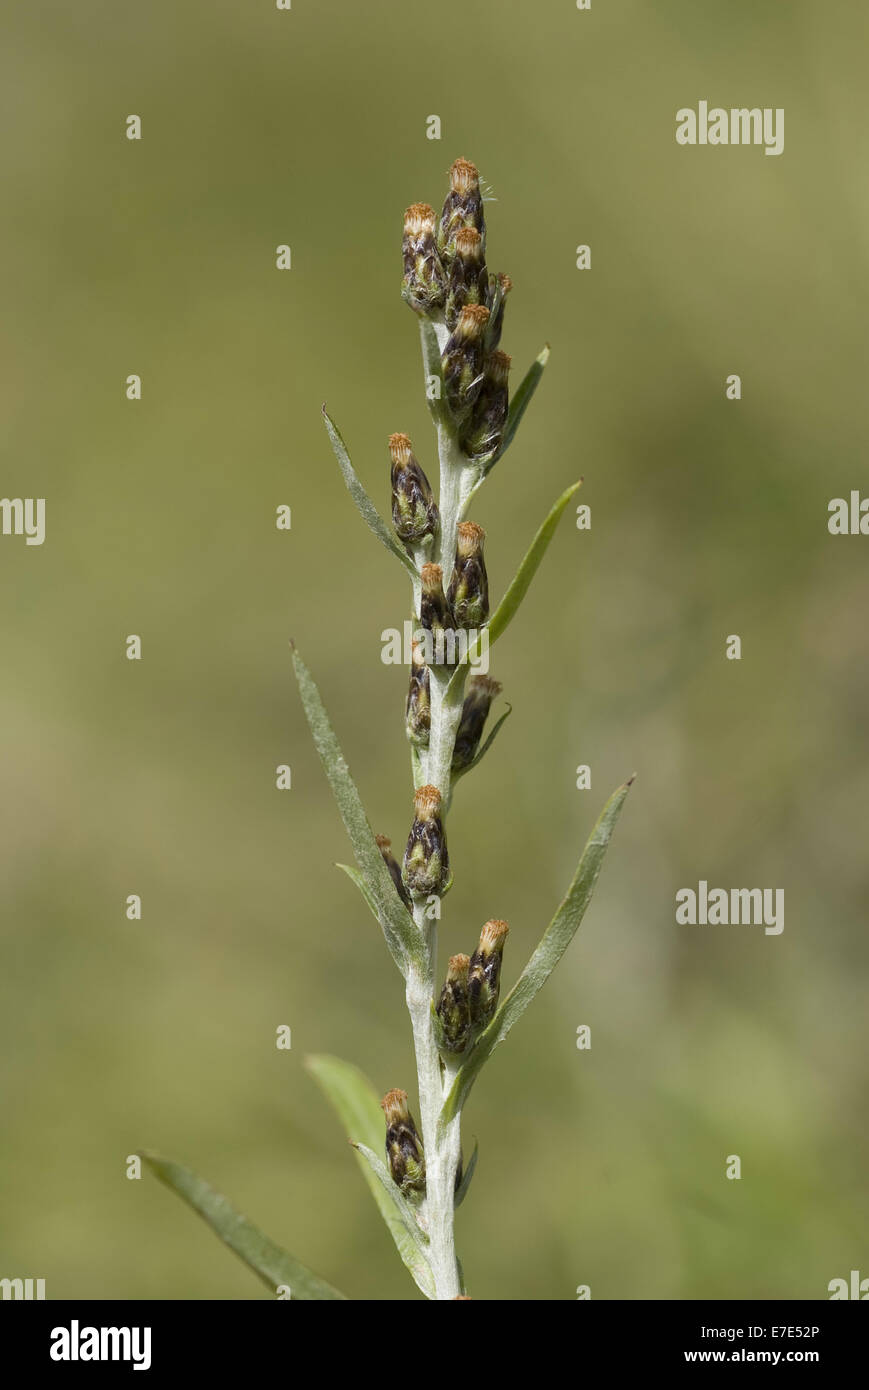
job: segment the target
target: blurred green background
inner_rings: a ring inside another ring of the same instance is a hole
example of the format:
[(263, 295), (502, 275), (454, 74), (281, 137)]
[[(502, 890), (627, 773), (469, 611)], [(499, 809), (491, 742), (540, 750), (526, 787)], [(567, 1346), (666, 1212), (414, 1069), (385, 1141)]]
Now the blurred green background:
[[(290, 13), (262, 0), (17, 5), (3, 42), (3, 494), (47, 498), (45, 546), (2, 537), (2, 975), (0, 1275), (45, 1277), (49, 1298), (257, 1298), (269, 1295), (155, 1179), (126, 1180), (125, 1155), (147, 1145), (193, 1165), (279, 1241), (354, 1298), (416, 1298), (334, 1117), (302, 1065), (306, 1052), (329, 1051), (360, 1064), (380, 1090), (414, 1083), (401, 981), (355, 889), (332, 865), (351, 852), (303, 722), (286, 645), (293, 635), (319, 682), (375, 826), (401, 844), (409, 826), (410, 776), (402, 722), (405, 672), (380, 664), (380, 632), (406, 616), (404, 576), (356, 517), (330, 452), (319, 410), (326, 399), (371, 493), (388, 508), (387, 434), (406, 430), (434, 472), (413, 315), (399, 300), (401, 212), (411, 200), (441, 201), (454, 157), (474, 159), (497, 199), (488, 206), (490, 264), (514, 277), (504, 341), (518, 377), (546, 340), (553, 358), (517, 442), (479, 499), (493, 593), (499, 594), (555, 495), (582, 473), (591, 532), (564, 521), (525, 606), (491, 662), (514, 712), (489, 760), (460, 787), (449, 829), (456, 879), (441, 929), (445, 952), (469, 949), (488, 915), (512, 922), (504, 979), (509, 987), (561, 897), (598, 808), (627, 773), (638, 774), (588, 918), (561, 967), (473, 1092), (464, 1132), (481, 1144), (477, 1178), (457, 1223), (470, 1292), (479, 1298), (570, 1299), (584, 1282), (596, 1298), (826, 1297), (829, 1280), (867, 1267), (866, 1056), (869, 540), (828, 535), (827, 501), (869, 484), (866, 466), (867, 11), (850, 3), (599, 0), (584, 14), (569, 0), (524, 5), (295, 0)], [(675, 110), (698, 103), (785, 107), (785, 153), (676, 146)], [(785, 888), (785, 932), (674, 925), (674, 893), (703, 877), (713, 885)], [(125, 920), (127, 894), (143, 895), (143, 922)], [(725, 401), (725, 376), (742, 375), (743, 401)], [(143, 661), (124, 659), (128, 633), (142, 635)], [(124, 399), (128, 374), (142, 374), (143, 401)], [(728, 634), (742, 636), (743, 661), (724, 660)], [(275, 270), (277, 244), (292, 245), (293, 270)], [(577, 764), (592, 765), (592, 791), (575, 790)], [(575, 270), (576, 244), (591, 244), (592, 270)], [(292, 765), (293, 791), (276, 791), (274, 770)], [(129, 113), (144, 121), (140, 144), (123, 136)], [(292, 1052), (274, 1049), (280, 1023), (292, 1026)], [(291, 533), (273, 525), (280, 503), (292, 506)], [(731, 1153), (742, 1156), (742, 1181), (723, 1176)], [(442, 141), (425, 138), (427, 115), (441, 116)], [(581, 1023), (592, 1027), (592, 1051), (574, 1046)]]

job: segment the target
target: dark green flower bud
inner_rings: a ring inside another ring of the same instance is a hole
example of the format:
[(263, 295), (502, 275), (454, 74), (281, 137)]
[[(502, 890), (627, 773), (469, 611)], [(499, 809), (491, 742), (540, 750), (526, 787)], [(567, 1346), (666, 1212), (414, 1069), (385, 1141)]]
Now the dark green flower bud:
[(455, 254), (451, 267), (447, 292), (445, 316), (447, 326), (452, 330), (456, 325), (461, 309), (467, 305), (487, 304), (488, 280), (482, 249), (482, 238), (476, 228), (461, 228), (457, 234), (455, 242)]
[(445, 836), (440, 815), (441, 797), (437, 787), (426, 785), (417, 789), (414, 798), (415, 815), (405, 851), (403, 865), (403, 880), (412, 898), (444, 894), (450, 883), (449, 860)]
[(398, 433), (389, 436), (389, 448), (391, 461), (392, 509), (393, 526), (399, 538), (407, 545), (419, 542), (434, 535), (439, 525), (439, 514), (428, 479), (413, 453), (410, 439), (407, 435)]
[(439, 565), (428, 563), (422, 566), (420, 571), (421, 587), (420, 610), (420, 626), (431, 634), (432, 647), (429, 657), (432, 665), (453, 665), (456, 659), (457, 645), (453, 615), (443, 589), (443, 572)]
[(465, 629), (478, 629), (487, 621), (489, 614), (488, 582), (483, 553), (485, 533), (482, 527), (470, 521), (457, 524), (457, 550), (455, 564), (449, 587), (447, 598), (456, 626)]
[(472, 228), (480, 233), (485, 249), (485, 224), (482, 199), (477, 168), (467, 160), (460, 158), (453, 163), (450, 172), (450, 189), (443, 206), (437, 238), (437, 246), (445, 265), (450, 265), (455, 249), (455, 240), (458, 232), (463, 228)]
[(490, 273), (487, 278), (487, 294), (483, 301), (490, 310), (490, 317), (485, 338), (485, 349), (489, 353), (498, 347), (502, 332), (506, 297), (514, 285), (510, 276), (504, 273)]
[(412, 648), (411, 674), (405, 713), (407, 737), (416, 747), (428, 747), (430, 734), (430, 671), (424, 660), (421, 645), (415, 641)]
[(462, 439), (462, 448), (469, 458), (482, 465), (485, 471), (494, 463), (499, 454), (508, 413), (508, 379), (511, 362), (510, 355), (496, 349), (483, 360), (483, 382), (470, 419)]
[(500, 976), (504, 943), (509, 930), (507, 922), (499, 920), (489, 920), (482, 928), (479, 944), (470, 961), (468, 977), (468, 991), (471, 1021), (475, 1031), (482, 1031), (491, 1020), (497, 1007), (500, 985)]
[(404, 274), (402, 286), (402, 297), (417, 313), (426, 313), (444, 306), (446, 289), (446, 278), (435, 241), (436, 217), (433, 208), (426, 204), (419, 203), (410, 206), (405, 213), (402, 249)]
[(406, 1195), (419, 1197), (424, 1195), (426, 1183), (423, 1145), (407, 1103), (407, 1093), (399, 1089), (388, 1091), (380, 1103), (386, 1117), (386, 1156), (391, 1175), (396, 1184)]
[(446, 979), (436, 1008), (434, 1021), (436, 1041), (441, 1053), (458, 1054), (465, 1051), (471, 1039), (471, 1024), (468, 991), (468, 976), (470, 957), (460, 954), (450, 958)]
[(443, 350), (441, 362), (446, 400), (457, 424), (461, 427), (467, 423), (481, 390), (483, 382), (483, 339), (489, 316), (489, 310), (483, 305), (466, 305), (461, 311), (454, 329)]
[(502, 685), (484, 674), (469, 679), (455, 742), (451, 769), (456, 772), (465, 770), (473, 761), (477, 753), (486, 721), (493, 701), (501, 691)]
[(375, 840), (401, 899), (409, 910), (412, 910), (412, 902), (402, 879), (400, 867), (391, 852), (391, 841), (388, 837), (381, 835), (376, 835)]

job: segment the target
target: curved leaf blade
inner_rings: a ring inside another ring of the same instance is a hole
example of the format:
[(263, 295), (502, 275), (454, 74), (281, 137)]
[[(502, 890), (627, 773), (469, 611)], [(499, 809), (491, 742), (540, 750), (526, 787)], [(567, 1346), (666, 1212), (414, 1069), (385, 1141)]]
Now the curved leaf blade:
[[(568, 503), (584, 481), (580, 478), (558, 498), (538, 530), (513, 579), (485, 629), (489, 647), (493, 645), (506, 629), (516, 614), (551, 542), (559, 521)], [(466, 666), (476, 661), (481, 653), (479, 639), (468, 650), (456, 669), (450, 683), (450, 690), (458, 684), (459, 675)]]
[(351, 1146), (363, 1158), (388, 1199), (394, 1206), (408, 1236), (423, 1254), (428, 1238), (420, 1228), (410, 1204), (396, 1186), (385, 1164), (370, 1147), (356, 1140), (351, 1140)]
[(499, 731), (512, 711), (512, 706), (508, 704), (506, 710), (498, 719), (485, 740), (478, 750), (472, 761), (465, 767), (452, 774), (454, 783), (469, 772), (479, 764), (493, 743)]
[(512, 621), (549, 546), (561, 517), (568, 503), (582, 484), (581, 478), (561, 494), (538, 530), (511, 583), (488, 624), (489, 644), (494, 643)]
[(550, 349), (548, 343), (538, 355), (510, 400), (507, 418), (498, 459), (502, 457), (513, 440), (523, 416), (541, 379), (550, 355)]
[(345, 1296), (272, 1241), (231, 1205), (229, 1201), (187, 1167), (149, 1151), (142, 1151), (140, 1155), (157, 1177), (202, 1217), (218, 1237), (275, 1293), (279, 1285), (290, 1287), (292, 1300), (304, 1301), (345, 1300)]
[(336, 867), (342, 870), (358, 888), (375, 919), (379, 921), (377, 906), (360, 872), (351, 866), (341, 863), (336, 863)]
[(386, 1191), (382, 1181), (358, 1148), (360, 1143), (371, 1152), (383, 1144), (385, 1129), (378, 1097), (370, 1081), (358, 1068), (333, 1056), (319, 1054), (307, 1057), (304, 1064), (335, 1110), (345, 1132), (357, 1148), (357, 1160), (402, 1260), (422, 1292), (431, 1299), (434, 1295), (431, 1272), (418, 1240), (409, 1233), (392, 1194)]
[(366, 491), (354, 469), (346, 446), (340, 433), (323, 405), (324, 420), (331, 444), (349, 492), (360, 513), (372, 532), (390, 552), (398, 558), (414, 579), (417, 579), (417, 571), (412, 561), (381, 517)]
[(632, 782), (632, 778), (615, 791), (606, 804), (587, 842), (575, 874), (567, 893), (513, 989), (498, 1009), (492, 1022), (478, 1040), (471, 1054), (458, 1073), (444, 1105), (439, 1122), (441, 1126), (446, 1125), (462, 1107), (482, 1067), (496, 1047), (504, 1040), (546, 981), (564, 954), (582, 920), (591, 899), (613, 831)]
[(317, 686), (295, 647), (291, 643), (294, 668), (304, 709), (316, 747), (337, 803), (363, 878), (391, 953), (402, 974), (406, 973), (407, 962), (419, 953), (422, 946), (420, 935), (411, 915), (400, 898), (378, 847), (359, 795), (325, 709)]
[(413, 782), (415, 791), (423, 784), (425, 780), (422, 763), (419, 750), (415, 745), (411, 745), (411, 762)]
[(479, 1144), (475, 1141), (474, 1149), (470, 1160), (464, 1171), (456, 1193), (454, 1205), (457, 1209), (464, 1200), (466, 1196), (472, 1180), (477, 1163), (479, 1150)]

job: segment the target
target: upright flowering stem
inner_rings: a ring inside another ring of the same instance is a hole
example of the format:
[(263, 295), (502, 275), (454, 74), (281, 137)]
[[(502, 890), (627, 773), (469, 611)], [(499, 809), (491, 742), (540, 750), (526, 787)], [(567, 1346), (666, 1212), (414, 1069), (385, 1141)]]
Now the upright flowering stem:
[(461, 671), (456, 691), (449, 691), (450, 682), (453, 672), (448, 668), (444, 671), (431, 671), (431, 719), (427, 769), (428, 780), (441, 791), (445, 811), (449, 809), (451, 798), (451, 768), (457, 732), (462, 711), (462, 694), (467, 673)]
[[(439, 1133), (442, 1106), (454, 1080), (458, 1064), (448, 1061), (442, 1066), (434, 1030), (432, 1007), (438, 980), (438, 921), (440, 900), (435, 914), (426, 899), (414, 903), (414, 917), (426, 946), (424, 963), (411, 965), (406, 979), (406, 1000), (412, 1026), (417, 1072), (421, 1127), (426, 1160), (426, 1196), (424, 1217), (429, 1238), (429, 1255), (437, 1299), (455, 1299), (462, 1293), (454, 1238), (454, 1193), (461, 1148), (460, 1113)], [(450, 666), (430, 666), (430, 717), (428, 749), (422, 751), (422, 765), (426, 783), (440, 791), (442, 814), (446, 814), (451, 798), (451, 766), (462, 709), (463, 674), (451, 694), (447, 694), (454, 672)], [(451, 573), (455, 555), (457, 527), (460, 519), (461, 475), (466, 463), (455, 438), (447, 434), (449, 442), (446, 452), (440, 452), (441, 489), (439, 501), (442, 568)], [(439, 444), (445, 432), (439, 430)]]
[[(460, 1114), (439, 1134), (440, 1111), (454, 1079), (456, 1067), (448, 1062), (442, 1066), (433, 1026), (432, 1003), (437, 988), (437, 917), (425, 901), (416, 901), (413, 914), (425, 942), (425, 959), (422, 965), (411, 964), (406, 982), (406, 1000), (412, 1027), (417, 1070), (421, 1125), (426, 1159), (426, 1188), (425, 1217), (429, 1239), (430, 1260), (437, 1299), (456, 1299), (461, 1292), (454, 1238), (454, 1191), (461, 1147)], [(453, 669), (430, 667), (430, 726), (428, 751), (422, 755), (426, 781), (440, 792), (443, 812), (449, 807), (451, 792), (451, 768), (456, 735), (462, 711), (461, 680), (458, 697), (446, 695)], [(442, 486), (440, 501), (441, 530), (455, 536), (459, 517), (451, 497), (445, 497)], [(452, 566), (455, 553), (455, 538), (448, 565)], [(445, 474), (442, 456), (441, 479)]]
[[(417, 479), (411, 496), (405, 436), (391, 437), (396, 531), (406, 542), (425, 531), (427, 516), (437, 517), (427, 564), (419, 551), (407, 545), (420, 577), (413, 587), (417, 620), (430, 637), (471, 624), (456, 621), (443, 589), (455, 572), (460, 527), (470, 498), (482, 475), (482, 462), (470, 458), (462, 438), (493, 440), (493, 458), (501, 439), (497, 428), (481, 435), (478, 405), (503, 314), (503, 287), (498, 277), (490, 277), (485, 266), (485, 223), (477, 169), (466, 160), (457, 160), (450, 171), (450, 188), (438, 225), (428, 204), (414, 204), (405, 214), (403, 296), (420, 318), (426, 392), (435, 381), (439, 390), (434, 402), (439, 462), (439, 497), (426, 511), (419, 499), (425, 491)], [(426, 1174), (426, 1197), (421, 1215), (429, 1240), (429, 1256), (437, 1299), (456, 1299), (462, 1292), (454, 1238), (455, 1191), (461, 1151), (460, 1113), (441, 1125), (444, 1104), (462, 1060), (438, 1049), (434, 1005), (438, 990), (437, 933), (441, 896), (450, 883), (447, 877), (436, 894), (425, 892), (441, 867), (428, 808), (436, 796), (439, 834), (451, 800), (455, 743), (462, 716), (467, 667), (455, 671), (455, 658), (440, 656), (428, 661), (428, 708), (420, 705), (420, 675), (415, 667), (408, 704), (408, 733), (412, 743), (417, 812), (405, 857), (404, 881), (413, 899), (413, 914), (424, 946), (420, 958), (408, 966), (405, 995), (413, 1029)], [(493, 409), (486, 398), (480, 402), (488, 421)], [(397, 493), (396, 458), (404, 470)], [(442, 859), (448, 864), (445, 839)]]
[[(368, 526), (412, 578), (415, 620), (404, 714), (414, 785), (414, 815), (400, 866), (389, 836), (374, 833), (315, 682), (292, 642), (294, 668), (309, 726), (353, 847), (358, 868), (341, 865), (360, 889), (404, 978), (417, 1066), (418, 1106), (399, 1085), (387, 1091), (381, 1103), (385, 1125), (385, 1163), (368, 1141), (381, 1127), (370, 1085), (357, 1069), (330, 1057), (310, 1058), (311, 1069), (354, 1135), (350, 1136), (402, 1259), (423, 1295), (440, 1300), (466, 1298), (454, 1237), (454, 1210), (469, 1188), (477, 1150), (462, 1175), (460, 1114), (479, 1072), (545, 982), (576, 932), (591, 896), (609, 840), (632, 778), (611, 796), (592, 831), (568, 891), (512, 991), (500, 1002), (501, 966), (509, 924), (496, 917), (485, 922), (473, 954), (455, 953), (441, 982), (436, 951), (441, 903), (453, 880), (446, 825), (454, 783), (476, 768), (510, 712), (508, 706), (483, 742), (485, 723), (502, 685), (483, 671), (467, 676), (512, 619), (578, 482), (558, 497), (491, 617), (482, 525), (465, 517), (469, 502), (509, 445), (546, 364), (548, 347), (537, 358), (509, 400), (510, 357), (499, 348), (510, 278), (486, 266), (486, 227), (478, 171), (461, 158), (450, 169), (450, 188), (439, 218), (430, 204), (412, 204), (404, 218), (402, 295), (420, 321), (426, 395), (437, 427), (440, 492), (438, 499), (406, 433), (390, 435), (392, 531), (362, 486), (340, 434), (324, 408), (325, 424), (348, 490)], [(189, 1170), (145, 1154), (159, 1175), (182, 1195), (271, 1287), (289, 1285), (304, 1298), (335, 1300), (344, 1296), (274, 1245)]]
[(456, 531), (467, 501), (468, 488), (464, 486), (466, 471), (466, 460), (455, 434), (450, 427), (441, 424), (438, 429), (438, 448), (440, 468), (441, 526), (440, 535), (440, 565), (447, 575), (451, 573), (455, 552)]
[(441, 522), (439, 562), (446, 575), (451, 574), (456, 552), (456, 538), (458, 525), (464, 518), (468, 503), (478, 481), (475, 470), (468, 467), (468, 458), (462, 449), (456, 435), (447, 427), (440, 425), (438, 429), (438, 447), (440, 467)]
[(455, 1249), (454, 1228), (454, 1189), (460, 1149), (460, 1116), (456, 1116), (441, 1138), (437, 1133), (443, 1103), (454, 1074), (447, 1069), (442, 1072), (439, 1052), (435, 1038), (431, 1005), (436, 986), (437, 968), (437, 920), (426, 920), (424, 907), (418, 906), (413, 914), (426, 940), (426, 959), (423, 966), (411, 966), (406, 983), (406, 999), (412, 1026), (417, 1070), (423, 1143), (426, 1157), (426, 1186), (425, 1219), (429, 1242), (429, 1257), (437, 1299), (455, 1299), (462, 1292)]

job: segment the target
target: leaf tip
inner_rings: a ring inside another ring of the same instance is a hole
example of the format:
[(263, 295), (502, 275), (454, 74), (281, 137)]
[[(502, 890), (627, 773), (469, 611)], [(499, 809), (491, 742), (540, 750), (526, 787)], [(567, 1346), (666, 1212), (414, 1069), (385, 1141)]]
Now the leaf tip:
[(635, 780), (637, 775), (635, 771), (626, 781), (624, 785), (626, 789), (631, 787)]
[(142, 1148), (135, 1151), (137, 1156), (143, 1161), (155, 1176), (161, 1177), (167, 1166), (168, 1161), (158, 1152), (146, 1148)]
[(302, 1065), (309, 1075), (316, 1078), (318, 1068), (321, 1058), (321, 1054), (304, 1054), (302, 1061)]
[(550, 344), (546, 343), (537, 358), (538, 363), (543, 367), (545, 367), (551, 354)]

